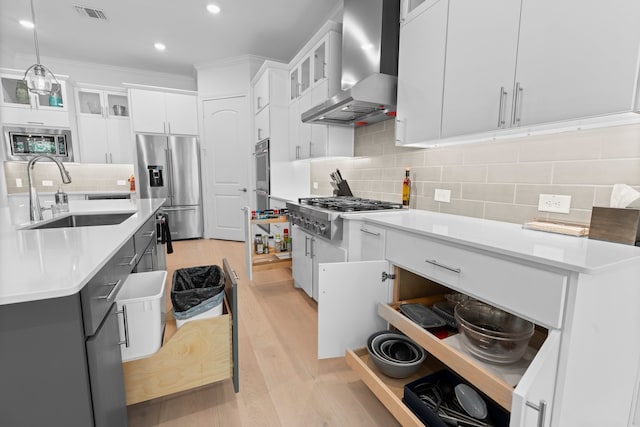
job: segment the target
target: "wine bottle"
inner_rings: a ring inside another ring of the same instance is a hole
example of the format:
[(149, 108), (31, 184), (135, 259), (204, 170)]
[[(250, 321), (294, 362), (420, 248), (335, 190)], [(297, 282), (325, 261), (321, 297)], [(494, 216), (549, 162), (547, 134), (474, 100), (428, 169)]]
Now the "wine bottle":
[(402, 188), (402, 205), (408, 207), (409, 207), (410, 200), (411, 186), (411, 181), (409, 176), (410, 172), (409, 168), (407, 168), (405, 172), (405, 177), (403, 181)]

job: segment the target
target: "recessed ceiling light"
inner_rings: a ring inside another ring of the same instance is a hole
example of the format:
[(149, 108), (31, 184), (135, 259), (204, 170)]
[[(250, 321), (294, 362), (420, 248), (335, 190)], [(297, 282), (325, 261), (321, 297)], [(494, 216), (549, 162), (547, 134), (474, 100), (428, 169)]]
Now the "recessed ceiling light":
[(155, 49), (159, 51), (164, 51), (166, 49), (166, 45), (165, 45), (162, 43), (158, 42), (154, 44)]
[(19, 23), (24, 27), (29, 29), (33, 29), (34, 27), (34, 26), (33, 22), (26, 20), (20, 20)]
[(206, 7), (209, 12), (213, 14), (217, 14), (221, 11), (220, 7), (214, 4), (210, 4)]

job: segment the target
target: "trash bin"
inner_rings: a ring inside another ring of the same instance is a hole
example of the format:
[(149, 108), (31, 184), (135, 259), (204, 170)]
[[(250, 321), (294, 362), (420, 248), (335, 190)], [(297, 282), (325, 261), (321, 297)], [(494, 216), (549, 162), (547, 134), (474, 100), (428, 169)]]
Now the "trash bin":
[(188, 321), (197, 320), (221, 315), (224, 296), (225, 276), (223, 269), (215, 265), (179, 269), (174, 272), (172, 281), (171, 298), (174, 316), (178, 328)]

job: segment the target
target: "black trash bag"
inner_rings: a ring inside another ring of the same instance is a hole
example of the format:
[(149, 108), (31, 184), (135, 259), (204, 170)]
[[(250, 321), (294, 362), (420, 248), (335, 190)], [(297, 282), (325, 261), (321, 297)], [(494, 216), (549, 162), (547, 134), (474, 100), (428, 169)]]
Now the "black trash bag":
[(216, 265), (195, 267), (179, 269), (174, 272), (171, 293), (171, 299), (174, 311), (179, 312), (186, 311), (198, 305), (202, 302), (215, 296), (224, 290), (225, 282), (225, 275), (222, 269)]

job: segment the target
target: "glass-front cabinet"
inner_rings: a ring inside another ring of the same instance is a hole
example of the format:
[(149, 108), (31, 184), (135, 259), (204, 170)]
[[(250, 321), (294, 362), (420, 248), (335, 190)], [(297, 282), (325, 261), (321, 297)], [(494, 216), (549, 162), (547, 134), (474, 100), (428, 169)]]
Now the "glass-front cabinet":
[(124, 117), (129, 117), (128, 104), (128, 99), (126, 91), (119, 92), (102, 90), (87, 88), (78, 88), (76, 91), (78, 114), (83, 115), (109, 117), (119, 118)]
[(0, 69), (0, 107), (3, 124), (13, 124), (23, 126), (48, 126), (69, 128), (70, 124), (66, 83), (67, 76), (56, 75), (57, 81), (53, 83), (51, 92), (44, 95), (37, 94), (29, 92), (23, 80), (23, 71), (6, 69)]
[(53, 83), (51, 94), (42, 95), (29, 92), (26, 85), (21, 76), (16, 75), (2, 74), (0, 78), (2, 89), (2, 105), (21, 108), (48, 108), (58, 110), (66, 110), (66, 86), (64, 81), (59, 81), (59, 83)]

